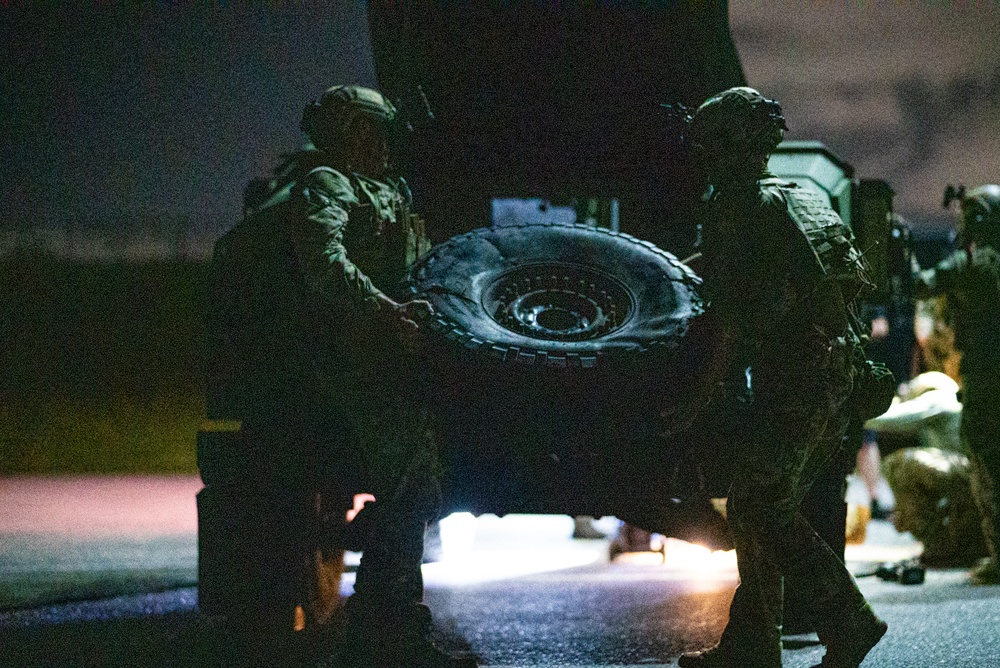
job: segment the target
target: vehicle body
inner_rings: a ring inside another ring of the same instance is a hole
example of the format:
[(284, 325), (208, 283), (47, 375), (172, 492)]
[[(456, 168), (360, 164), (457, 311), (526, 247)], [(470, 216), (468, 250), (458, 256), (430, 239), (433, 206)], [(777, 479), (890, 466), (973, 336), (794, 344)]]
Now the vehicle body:
[[(559, 225), (525, 225), (515, 233), (506, 228), (485, 228), (460, 235), (435, 248), (428, 267), (418, 267), (409, 283), (416, 296), (429, 299), (444, 317), (431, 325), (450, 361), (433, 371), (428, 382), (446, 385), (438, 408), (446, 418), (447, 500), (449, 509), (482, 512), (565, 513), (577, 515), (614, 515), (655, 532), (695, 540), (717, 547), (728, 547), (707, 501), (726, 496), (736, 446), (745, 430), (747, 406), (738, 396), (716, 404), (688, 430), (665, 437), (660, 411), (678, 402), (699, 371), (707, 338), (713, 335), (701, 317), (704, 309), (695, 272), (650, 243), (608, 230), (562, 227), (563, 245), (545, 239), (561, 230)], [(618, 329), (609, 333), (597, 329), (560, 345), (559, 355), (571, 350), (583, 363), (541, 366), (533, 343), (560, 338), (544, 331), (530, 331), (507, 313), (521, 301), (540, 300), (541, 286), (521, 278), (527, 271), (554, 279), (572, 265), (577, 272), (594, 270), (578, 297), (566, 298), (565, 288), (549, 290), (545, 307), (561, 312), (613, 292), (615, 282), (638, 303), (661, 280), (668, 295), (644, 312), (641, 305), (631, 317), (650, 324), (630, 340), (637, 348), (620, 355)], [(819, 193), (848, 220), (858, 219), (860, 186), (849, 167), (817, 142), (784, 142), (771, 158), (771, 171)], [(843, 545), (843, 477), (852, 458), (846, 455), (842, 465), (817, 486), (817, 498), (805, 504), (830, 541)], [(638, 280), (621, 267), (654, 264), (659, 253), (683, 269), (673, 273), (668, 262), (657, 275)], [(583, 258), (572, 248), (578, 235), (593, 237), (596, 245), (608, 236), (618, 240)], [(494, 295), (505, 281), (511, 283), (506, 304), (497, 304)], [(518, 248), (507, 240), (518, 235), (526, 238)], [(647, 345), (668, 338), (668, 346)], [(475, 319), (491, 326), (475, 328)]]
[[(638, 345), (620, 358), (592, 354), (606, 334), (598, 330), (565, 345), (590, 351), (549, 365), (508, 346), (497, 356), (454, 331), (455, 321), (427, 329), (436, 350), (426, 386), (445, 423), (445, 510), (618, 516), (645, 529), (728, 548), (726, 527), (709, 501), (727, 494), (733, 439), (740, 433), (745, 406), (735, 401), (706, 416), (682, 438), (661, 436), (658, 414), (696, 375), (703, 342), (711, 333), (699, 328), (697, 277), (676, 258), (689, 256), (697, 236), (692, 209), (704, 184), (681, 140), (683, 128), (661, 103), (695, 106), (719, 90), (746, 83), (729, 31), (726, 3), (589, 4), (584, 7), (451, 3), (430, 11), (417, 4), (379, 2), (368, 8), (379, 87), (404, 110), (428, 103), (434, 121), (416, 127), (402, 166), (413, 188), (415, 208), (426, 215), (431, 239), (445, 246), (463, 235), (489, 235), (494, 201), (504, 198), (590, 205), (610, 230), (593, 229), (580, 235), (613, 239), (603, 264), (561, 254), (533, 255), (533, 237), (531, 230), (519, 263), (487, 270), (493, 287), (527, 264), (583, 271), (623, 284), (627, 302), (642, 285), (622, 278), (614, 262), (662, 261), (662, 287), (682, 296), (668, 347)], [(238, 438), (206, 432), (199, 438), (199, 465), (207, 486), (199, 500), (201, 586), (215, 610), (226, 610), (230, 585), (254, 577), (253, 554), (227, 554), (226, 537), (267, 521), (266, 498), (239, 503), (247, 482), (241, 468)], [(859, 202), (863, 190), (850, 167), (818, 143), (786, 142), (771, 159), (772, 171), (820, 191), (851, 226), (881, 226), (879, 209)], [(843, 550), (845, 460), (815, 487), (805, 506), (807, 514), (833, 548)], [(588, 291), (602, 282), (589, 280), (568, 298), (573, 305), (602, 301)], [(476, 298), (496, 320), (495, 300), (488, 289)], [(513, 281), (506, 309), (523, 296)], [(459, 282), (470, 278), (459, 263), (450, 277)], [(215, 420), (239, 420), (239, 415), (208, 415)], [(411, 282), (408, 288), (419, 294), (425, 287)], [(288, 564), (288, 578), (303, 574)]]
[[(436, 242), (492, 224), (492, 207), (499, 198), (533, 199), (550, 204), (591, 202), (602, 212), (613, 202), (614, 221), (597, 214), (592, 221), (652, 243), (680, 258), (691, 255), (698, 235), (691, 212), (705, 184), (683, 143), (683, 125), (661, 105), (692, 109), (717, 91), (747, 83), (729, 31), (727, 3), (630, 3), (556, 8), (528, 3), (510, 7), (475, 1), (426, 12), (403, 3), (373, 3), (368, 10), (379, 87), (403, 107), (416, 102), (430, 106), (434, 120), (416, 128), (405, 168), (415, 192), (415, 204), (428, 218), (428, 230)], [(449, 491), (454, 507), (497, 512), (554, 512), (628, 515), (620, 505), (630, 494), (636, 499), (648, 492), (667, 499), (681, 498), (691, 485), (669, 490), (668, 480), (700, 479), (703, 494), (724, 497), (730, 475), (724, 470), (703, 470), (726, 450), (727, 430), (739, 422), (739, 405), (728, 415), (717, 415), (698, 443), (645, 443), (638, 450), (659, 452), (652, 479), (610, 475), (615, 457), (584, 467), (586, 481), (552, 471), (537, 474), (566, 482), (528, 499), (522, 477), (514, 471), (508, 493), (486, 493), (472, 460), (491, 447), (469, 435)], [(858, 201), (864, 190), (850, 167), (818, 142), (784, 142), (770, 159), (772, 172), (820, 191), (850, 226), (878, 228), (882, 212)], [(566, 406), (562, 397), (551, 395), (552, 411), (546, 417), (534, 403), (531, 416), (507, 410), (513, 420), (541, 431), (568, 415), (593, 415), (593, 406)], [(667, 385), (680, 392), (696, 368), (696, 349), (687, 363), (675, 367)], [(582, 373), (574, 380), (596, 397), (603, 396), (598, 380)], [(581, 449), (615, 451), (622, 444), (589, 444)], [(570, 465), (555, 452), (542, 453), (542, 459), (560, 460), (567, 471)], [(600, 430), (589, 428), (571, 438), (587, 440)], [(498, 373), (486, 372), (484, 383), (501, 383)], [(466, 405), (463, 410), (491, 412), (491, 407)], [(662, 529), (677, 525), (662, 518), (656, 522)], [(823, 532), (832, 538), (839, 532), (834, 526)], [(697, 348), (699, 342), (690, 340), (682, 347)], [(709, 335), (685, 331), (687, 338)], [(654, 415), (654, 407), (635, 408)]]

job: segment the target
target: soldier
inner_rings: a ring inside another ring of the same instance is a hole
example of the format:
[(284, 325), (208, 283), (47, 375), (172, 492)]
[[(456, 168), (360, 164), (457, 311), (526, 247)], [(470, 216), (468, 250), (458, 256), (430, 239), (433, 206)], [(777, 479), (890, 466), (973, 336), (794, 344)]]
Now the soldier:
[(749, 369), (752, 415), (747, 441), (737, 445), (736, 475), (729, 492), (727, 509), (736, 547), (740, 581), (731, 606), (729, 622), (717, 646), (681, 657), (679, 665), (686, 668), (780, 668), (782, 581), (812, 602), (812, 620), (826, 651), (820, 667), (856, 668), (888, 628), (873, 612), (836, 553), (815, 533), (798, 509), (811, 484), (843, 447), (858, 342), (850, 322), (849, 305), (866, 281), (862, 260), (844, 223), (816, 193), (766, 174), (767, 160), (786, 128), (780, 106), (751, 88), (729, 89), (703, 102), (690, 121), (689, 138), (711, 185), (702, 217), (705, 290), (720, 328), (710, 381), (736, 369), (741, 377)]
[[(967, 193), (960, 190), (956, 195), (961, 203), (961, 217), (958, 229), (962, 247), (933, 268), (918, 274), (916, 289), (918, 298), (945, 295), (954, 330), (956, 349), (961, 353), (960, 372), (963, 386), (960, 437), (972, 463), (973, 493), (983, 518), (983, 533), (991, 558), (972, 572), (973, 581), (985, 584), (1000, 583), (1000, 461), (1000, 419), (996, 413), (1000, 402), (1000, 349), (996, 344), (1000, 330), (1000, 185), (983, 185)], [(946, 206), (951, 199), (946, 192)]]
[[(343, 521), (341, 501), (354, 493), (371, 493), (377, 498), (353, 520), (363, 553), (353, 595), (346, 605), (346, 629), (342, 659), (345, 666), (475, 667), (475, 661), (454, 659), (432, 645), (430, 612), (422, 603), (423, 585), (420, 569), (426, 523), (436, 516), (441, 497), (433, 423), (425, 406), (416, 399), (418, 367), (412, 354), (419, 319), (431, 312), (426, 301), (400, 301), (391, 296), (411, 264), (430, 248), (421, 220), (410, 213), (410, 194), (403, 180), (391, 176), (390, 149), (398, 125), (395, 107), (378, 91), (356, 86), (335, 86), (305, 108), (301, 127), (315, 146), (287, 160), (269, 197), (216, 245), (214, 263), (215, 304), (229, 303), (210, 330), (215, 333), (212, 384), (217, 411), (242, 419), (244, 437), (276, 497), (281, 499), (289, 535), (309, 536), (317, 489), (325, 512)], [(290, 546), (287, 559), (302, 559), (302, 546)]]

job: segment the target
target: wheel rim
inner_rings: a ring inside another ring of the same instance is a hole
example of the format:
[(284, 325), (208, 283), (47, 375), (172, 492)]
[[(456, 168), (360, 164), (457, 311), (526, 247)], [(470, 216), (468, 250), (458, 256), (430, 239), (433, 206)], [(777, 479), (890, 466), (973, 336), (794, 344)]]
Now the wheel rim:
[(516, 333), (536, 339), (555, 341), (581, 341), (595, 339), (614, 331), (626, 323), (635, 311), (635, 305), (626, 287), (616, 278), (587, 266), (558, 263), (540, 263), (516, 268), (499, 275), (483, 293), (482, 305), (487, 314), (502, 327)]

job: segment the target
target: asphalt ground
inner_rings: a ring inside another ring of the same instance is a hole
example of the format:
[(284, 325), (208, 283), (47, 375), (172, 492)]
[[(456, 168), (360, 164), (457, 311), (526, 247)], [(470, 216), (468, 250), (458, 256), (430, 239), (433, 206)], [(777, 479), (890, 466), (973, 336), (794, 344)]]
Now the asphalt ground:
[[(443, 524), (443, 561), (425, 566), (426, 600), (434, 613), (438, 642), (452, 650), (469, 652), (489, 666), (674, 666), (680, 652), (714, 642), (722, 631), (737, 576), (731, 553), (711, 553), (671, 540), (664, 553), (636, 553), (608, 563), (606, 540), (571, 540), (572, 519), (559, 516), (458, 517)], [(0, 612), (0, 666), (164, 666), (301, 665), (336, 668), (335, 645), (325, 639), (297, 633), (287, 646), (270, 650), (234, 636), (224, 619), (198, 614), (196, 587), (183, 586), (152, 593), (127, 593), (85, 601), (33, 605)], [(104, 541), (106, 565), (133, 551), (130, 564), (149, 562), (168, 567), (191, 568), (194, 542), (192, 494), (199, 488), (196, 479), (174, 478), (174, 485), (161, 485), (142, 478), (118, 482), (137, 492), (123, 492), (96, 480), (103, 501), (90, 503), (77, 497), (86, 486), (76, 485), (60, 503), (59, 481), (48, 481), (43, 502), (31, 503), (22, 479), (16, 516), (9, 511), (10, 492), (0, 492), (1, 573), (9, 571), (12, 537), (25, 534), (31, 513), (44, 515), (49, 543), (35, 545), (37, 559), (18, 562), (36, 564), (39, 574), (52, 571), (43, 554), (71, 553), (89, 540)], [(1000, 667), (1000, 587), (971, 587), (966, 570), (929, 570), (926, 583), (912, 587), (865, 577), (858, 582), (878, 613), (890, 623), (890, 631), (862, 665), (870, 668), (923, 666)], [(871, 522), (865, 545), (848, 547), (848, 565), (857, 573), (877, 562), (915, 554), (921, 547), (907, 536), (896, 534), (887, 522)], [(805, 667), (817, 664), (823, 652), (812, 635), (785, 638), (784, 667)], [(121, 515), (101, 513), (106, 532), (96, 531), (75, 511), (108, 505), (121, 507)], [(174, 508), (160, 516), (168, 529), (156, 531), (157, 506)], [(73, 521), (54, 520), (65, 506)], [(344, 595), (352, 591), (349, 573), (341, 585)], [(0, 481), (0, 490), (11, 490), (9, 479)]]

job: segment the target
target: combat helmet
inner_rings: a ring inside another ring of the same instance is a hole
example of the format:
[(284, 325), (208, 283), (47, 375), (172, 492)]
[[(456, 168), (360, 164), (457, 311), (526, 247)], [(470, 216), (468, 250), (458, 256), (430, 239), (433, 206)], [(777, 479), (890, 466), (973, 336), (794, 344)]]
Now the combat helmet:
[(787, 126), (779, 103), (765, 97), (755, 89), (747, 87), (734, 87), (712, 96), (699, 106), (692, 118), (687, 139), (701, 160), (707, 165), (720, 165), (740, 156), (754, 157), (769, 155), (782, 139)]
[(965, 239), (1000, 249), (1000, 185), (986, 184), (965, 193), (961, 200), (961, 212), (960, 233)]
[(353, 122), (360, 116), (366, 115), (383, 122), (390, 128), (394, 127), (397, 117), (396, 107), (383, 95), (374, 89), (352, 85), (339, 85), (327, 89), (317, 101), (313, 101), (305, 107), (300, 127), (318, 149), (330, 150), (338, 146), (344, 139)]

